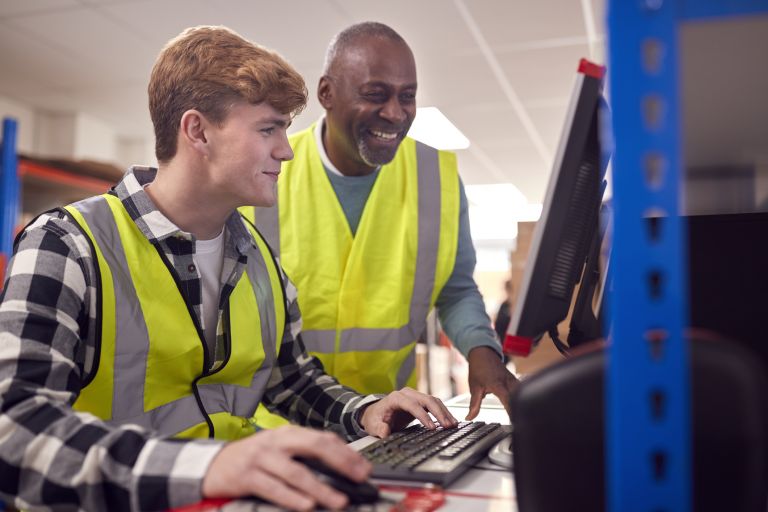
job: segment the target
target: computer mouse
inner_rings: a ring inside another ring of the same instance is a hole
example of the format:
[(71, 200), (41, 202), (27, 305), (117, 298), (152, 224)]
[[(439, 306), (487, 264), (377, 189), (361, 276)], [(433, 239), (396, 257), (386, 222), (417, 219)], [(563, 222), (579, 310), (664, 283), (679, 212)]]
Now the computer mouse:
[(358, 483), (338, 473), (321, 462), (316, 459), (296, 457), (296, 460), (303, 463), (311, 469), (320, 480), (347, 496), (351, 505), (376, 503), (379, 499), (379, 491), (377, 487), (368, 482)]

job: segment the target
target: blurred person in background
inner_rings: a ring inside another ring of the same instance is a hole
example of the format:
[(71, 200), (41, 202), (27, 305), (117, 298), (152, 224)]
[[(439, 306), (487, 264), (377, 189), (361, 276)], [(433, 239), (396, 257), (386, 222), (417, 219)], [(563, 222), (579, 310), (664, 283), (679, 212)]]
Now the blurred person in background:
[(502, 343), (505, 337), (511, 320), (512, 298), (513, 289), (511, 280), (506, 280), (504, 284), (505, 295), (505, 299), (500, 305), (494, 320), (494, 329)]

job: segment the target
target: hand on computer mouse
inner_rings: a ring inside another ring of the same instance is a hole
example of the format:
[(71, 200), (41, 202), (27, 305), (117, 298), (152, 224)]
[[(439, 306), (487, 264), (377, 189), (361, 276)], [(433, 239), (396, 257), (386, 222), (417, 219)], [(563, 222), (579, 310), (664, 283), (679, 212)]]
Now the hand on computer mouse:
[(246, 438), (225, 444), (219, 453), (213, 459), (203, 480), (202, 491), (204, 498), (235, 498), (249, 496), (257, 496), (284, 508), (295, 510), (309, 510), (319, 507), (338, 509), (345, 507), (349, 501), (346, 494), (335, 489), (304, 464), (297, 461), (295, 457), (315, 459), (354, 482), (365, 482), (371, 471), (371, 465), (361, 455), (350, 448), (336, 434), (295, 426), (286, 426), (271, 430), (260, 431)]
[(314, 471), (319, 480), (329, 485), (333, 488), (346, 495), (350, 505), (376, 503), (379, 499), (379, 492), (377, 487), (368, 482), (355, 482), (335, 471), (316, 459), (300, 458), (295, 459), (304, 464)]

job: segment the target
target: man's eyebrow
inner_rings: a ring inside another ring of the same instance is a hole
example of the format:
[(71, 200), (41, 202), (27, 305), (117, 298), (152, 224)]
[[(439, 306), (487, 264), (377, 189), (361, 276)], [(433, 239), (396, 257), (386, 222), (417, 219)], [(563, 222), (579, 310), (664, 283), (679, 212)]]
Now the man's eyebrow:
[(404, 89), (417, 88), (417, 84), (416, 82), (405, 84), (399, 86), (390, 82), (378, 80), (373, 81), (362, 83), (360, 87), (379, 87), (400, 89)]
[(260, 121), (259, 120), (259, 124), (266, 124), (275, 125), (281, 127), (287, 127), (291, 125), (291, 120), (287, 120), (282, 118), (268, 118)]

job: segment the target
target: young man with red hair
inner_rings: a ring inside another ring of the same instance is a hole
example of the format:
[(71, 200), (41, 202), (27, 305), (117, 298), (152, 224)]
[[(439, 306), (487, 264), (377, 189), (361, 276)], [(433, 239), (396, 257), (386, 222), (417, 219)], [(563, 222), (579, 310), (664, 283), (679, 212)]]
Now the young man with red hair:
[[(168, 43), (155, 62), (148, 89), (159, 168), (133, 167), (111, 191), (40, 215), (19, 236), (7, 274), (0, 310), (0, 499), (23, 509), (164, 510), (212, 497), (258, 496), (290, 509), (343, 508), (347, 497), (320, 482), (296, 457), (314, 458), (356, 481), (365, 480), (371, 465), (341, 441), (369, 434), (384, 436), (415, 418), (433, 428), (430, 412), (445, 426), (456, 422), (439, 400), (409, 389), (383, 396), (363, 396), (337, 382), (304, 350), (295, 290), (258, 232), (237, 213), (238, 206), (274, 204), (276, 180), (283, 162), (294, 157), (285, 131), (307, 100), (302, 77), (277, 54), (252, 43), (222, 26), (190, 28)], [(251, 420), (259, 403), (295, 422), (327, 432), (295, 426), (260, 432)]]

